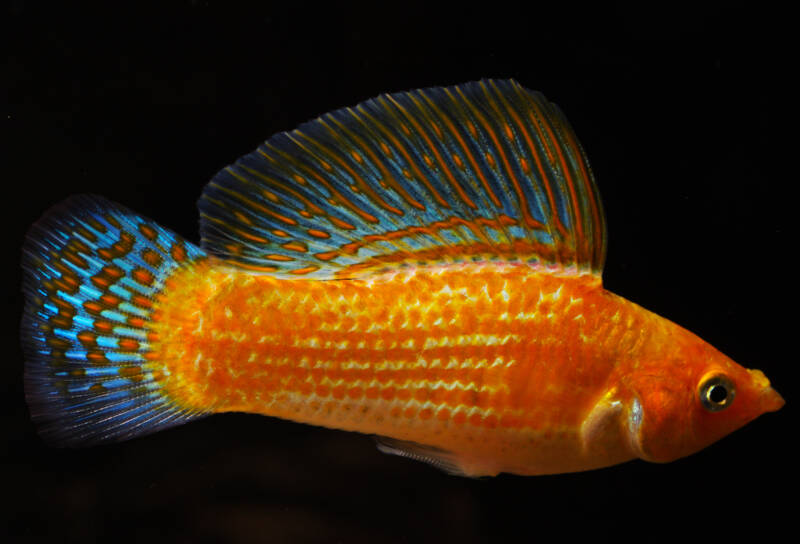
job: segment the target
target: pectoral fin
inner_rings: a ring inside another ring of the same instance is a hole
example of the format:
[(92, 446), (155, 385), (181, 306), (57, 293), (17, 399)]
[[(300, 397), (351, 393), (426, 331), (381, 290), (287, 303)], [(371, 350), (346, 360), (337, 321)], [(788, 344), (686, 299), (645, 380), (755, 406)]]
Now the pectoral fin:
[(581, 440), (584, 453), (601, 448), (605, 448), (607, 443), (613, 440), (618, 433), (620, 415), (623, 410), (623, 405), (620, 401), (613, 398), (613, 390), (598, 401), (581, 424)]

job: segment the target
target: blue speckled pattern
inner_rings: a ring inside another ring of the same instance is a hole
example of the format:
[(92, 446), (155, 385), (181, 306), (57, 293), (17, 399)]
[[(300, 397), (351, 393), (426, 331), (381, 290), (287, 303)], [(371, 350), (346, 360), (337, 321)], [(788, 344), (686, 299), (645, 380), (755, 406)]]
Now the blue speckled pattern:
[(96, 196), (76, 196), (51, 209), (29, 230), (23, 250), (24, 290), (27, 302), (22, 320), (21, 335), (26, 357), (25, 378), (28, 404), (44, 439), (57, 445), (82, 445), (111, 440), (121, 440), (177, 424), (197, 415), (173, 406), (161, 393), (154, 373), (161, 365), (148, 360), (148, 324), (154, 296), (160, 291), (166, 278), (177, 268), (204, 257), (204, 252), (172, 233), (116, 204)]

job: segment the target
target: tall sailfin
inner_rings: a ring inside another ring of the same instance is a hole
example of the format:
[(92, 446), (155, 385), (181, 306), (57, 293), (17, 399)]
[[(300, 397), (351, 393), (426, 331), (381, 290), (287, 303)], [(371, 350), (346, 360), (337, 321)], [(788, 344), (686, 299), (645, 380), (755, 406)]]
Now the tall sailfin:
[(163, 391), (161, 385), (167, 370), (164, 361), (152, 359), (151, 343), (156, 341), (151, 330), (154, 301), (161, 294), (167, 280), (174, 271), (204, 258), (204, 252), (174, 234), (118, 205), (94, 196), (77, 196), (49, 210), (29, 231), (23, 250), (24, 291), (26, 302), (20, 334), (25, 353), (25, 386), (28, 405), (44, 439), (56, 445), (77, 446), (129, 438), (179, 424), (203, 414), (180, 406)]
[(462, 85), (383, 95), (355, 106), (334, 111), (289, 132), (275, 135), (254, 151), (218, 173), (207, 186), (200, 200), (202, 247), (239, 268), (278, 275), (316, 277), (353, 277), (391, 266), (483, 261), (508, 262), (559, 269), (566, 273), (601, 275), (605, 254), (605, 226), (600, 200), (588, 161), (562, 112), (538, 93), (527, 90), (514, 81), (486, 80)]

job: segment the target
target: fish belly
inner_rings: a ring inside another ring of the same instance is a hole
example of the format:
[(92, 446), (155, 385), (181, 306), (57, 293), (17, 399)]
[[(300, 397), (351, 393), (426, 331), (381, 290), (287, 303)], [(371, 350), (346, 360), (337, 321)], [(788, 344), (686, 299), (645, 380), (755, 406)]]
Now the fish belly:
[(618, 452), (588, 458), (580, 438), (580, 427), (587, 413), (607, 389), (616, 361), (608, 346), (617, 346), (613, 312), (619, 322), (618, 299), (602, 290), (594, 277), (538, 274), (529, 267), (505, 265), (456, 265), (420, 268), (358, 280), (285, 280), (236, 272), (210, 264), (184, 278), (176, 276), (159, 301), (153, 358), (165, 361), (166, 390), (180, 404), (219, 412), (238, 411), (262, 414), (317, 425), (384, 436), (425, 444), (453, 453), (474, 473), (487, 474), (503, 471), (527, 474), (578, 470), (620, 461)]

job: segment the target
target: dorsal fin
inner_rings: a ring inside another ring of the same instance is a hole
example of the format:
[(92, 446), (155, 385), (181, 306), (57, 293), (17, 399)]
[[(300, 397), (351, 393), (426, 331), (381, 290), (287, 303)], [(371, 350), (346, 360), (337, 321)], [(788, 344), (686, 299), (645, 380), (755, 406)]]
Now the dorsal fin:
[(483, 261), (511, 262), (553, 268), (569, 273), (601, 275), (605, 252), (605, 226), (600, 200), (587, 159), (563, 114), (540, 94), (525, 89), (514, 81), (485, 80), (461, 85), (384, 95), (350, 108), (340, 109), (304, 124), (294, 131), (277, 134), (252, 152), (218, 173), (205, 189), (200, 200), (202, 247), (238, 267), (262, 273), (323, 278), (354, 277), (393, 266)]

